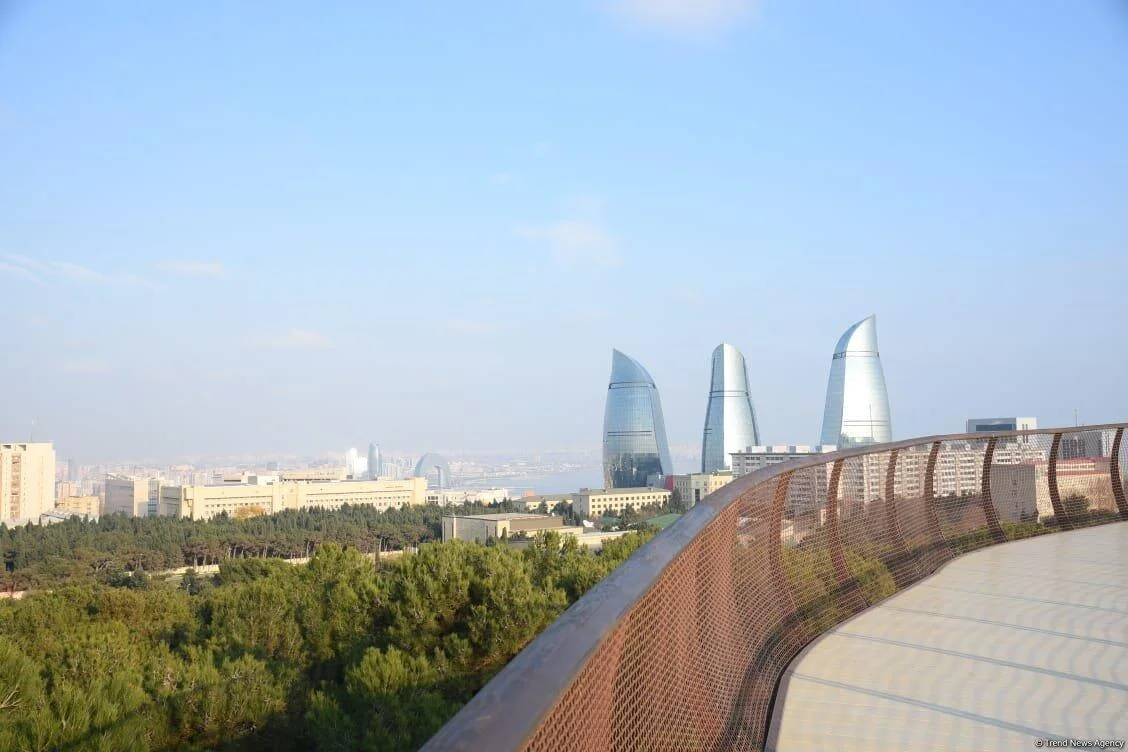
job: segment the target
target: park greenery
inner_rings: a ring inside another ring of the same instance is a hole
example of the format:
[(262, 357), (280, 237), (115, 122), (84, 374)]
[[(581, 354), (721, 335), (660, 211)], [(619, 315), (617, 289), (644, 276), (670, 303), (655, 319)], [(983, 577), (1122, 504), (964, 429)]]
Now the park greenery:
[[(190, 573), (176, 584), (138, 574), (103, 581), (95, 576), (77, 577), (17, 601), (0, 602), (0, 750), (415, 750), (537, 633), (638, 548), (652, 533), (645, 532), (606, 542), (599, 554), (549, 532), (522, 548), (461, 542), (424, 543), (417, 553), (394, 561), (370, 560), (359, 545), (320, 542), (306, 567), (264, 557), (217, 556), (233, 541), (199, 529), (200, 558), (206, 549), (222, 561), (214, 579)], [(132, 542), (111, 556), (136, 555), (137, 539), (111, 520), (108, 531), (85, 525), (86, 534), (118, 535)], [(58, 537), (56, 555), (91, 550), (92, 541), (76, 534)], [(171, 536), (158, 550), (169, 556), (196, 549)], [(345, 514), (340, 529), (352, 529), (357, 518)], [(301, 544), (301, 536), (283, 537), (279, 545)], [(158, 526), (152, 532), (154, 542), (170, 531)], [(231, 531), (222, 521), (216, 531)]]
[(472, 514), (514, 510), (512, 501), (489, 507), (471, 504), (452, 508), (421, 506), (382, 511), (366, 506), (346, 506), (339, 510), (294, 510), (242, 520), (223, 516), (207, 521), (170, 517), (132, 518), (113, 514), (94, 521), (73, 518), (48, 526), (0, 527), (0, 555), (5, 563), (0, 576), (0, 590), (18, 590), (48, 587), (68, 582), (81, 582), (93, 576), (106, 583), (125, 572), (145, 571), (150, 573), (179, 568), (218, 564), (231, 559), (256, 558), (306, 558), (327, 542), (368, 554), (408, 549), (441, 538), (441, 518), (444, 513)]

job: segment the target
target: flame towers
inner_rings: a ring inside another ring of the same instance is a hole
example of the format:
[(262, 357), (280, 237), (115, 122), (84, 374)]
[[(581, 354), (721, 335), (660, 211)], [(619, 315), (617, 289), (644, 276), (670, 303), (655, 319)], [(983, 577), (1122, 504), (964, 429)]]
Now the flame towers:
[(603, 447), (604, 484), (606, 488), (623, 488), (646, 486), (651, 475), (668, 475), (673, 471), (658, 391), (651, 376), (639, 363), (618, 350), (614, 350), (605, 411)]
[(848, 328), (837, 343), (832, 359), (826, 399), (821, 439), (822, 445), (836, 445), (840, 448), (891, 441), (890, 412), (884, 377), (878, 350), (875, 316), (872, 315)]
[(731, 469), (731, 453), (742, 451), (747, 447), (759, 445), (759, 433), (748, 384), (746, 363), (742, 354), (733, 345), (721, 344), (713, 351), (710, 389), (703, 434), (702, 455), (702, 473)]

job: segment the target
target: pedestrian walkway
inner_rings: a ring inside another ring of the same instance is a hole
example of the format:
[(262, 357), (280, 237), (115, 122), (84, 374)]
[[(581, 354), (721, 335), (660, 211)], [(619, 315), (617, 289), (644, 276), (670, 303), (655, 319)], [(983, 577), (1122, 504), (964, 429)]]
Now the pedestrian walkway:
[(1057, 747), (1056, 741), (1069, 739), (1113, 742), (1112, 750), (1128, 739), (1128, 523), (1117, 523), (994, 546), (956, 559), (927, 579), (848, 620), (814, 641), (794, 660), (780, 682), (767, 747), (782, 752), (904, 750), (1016, 750)]

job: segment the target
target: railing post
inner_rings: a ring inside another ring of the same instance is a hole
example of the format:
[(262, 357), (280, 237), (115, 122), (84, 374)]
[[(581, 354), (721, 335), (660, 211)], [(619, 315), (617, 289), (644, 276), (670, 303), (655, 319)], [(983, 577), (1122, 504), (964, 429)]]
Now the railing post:
[(1128, 520), (1128, 500), (1126, 500), (1121, 473), (1119, 459), (1121, 444), (1125, 429), (1121, 427), (1116, 430), (1112, 446), (1110, 458), (1110, 475), (1112, 490), (1117, 508), (1122, 519)]
[(940, 565), (952, 558), (953, 553), (944, 536), (935, 505), (935, 471), (941, 446), (940, 440), (932, 443), (926, 467), (923, 495), (923, 499), (926, 527), (930, 540), (928, 546), (929, 559), (925, 574), (936, 570)]
[(885, 481), (884, 503), (886, 528), (892, 544), (893, 552), (893, 560), (888, 564), (898, 589), (902, 589), (918, 579), (920, 575), (914, 560), (909, 551), (905, 540), (898, 524), (895, 499), (895, 489), (896, 469), (899, 451), (895, 449), (890, 452)]
[(981, 488), (982, 501), (988, 527), (994, 543), (1003, 543), (1007, 541), (1006, 535), (1001, 527), (991, 494), (991, 468), (997, 441), (997, 437), (992, 437), (988, 442), (985, 453), (982, 471)]
[(785, 636), (793, 651), (797, 652), (810, 641), (811, 636), (800, 616), (782, 558), (782, 522), (791, 479), (793, 472), (787, 472), (778, 479), (773, 497), (769, 531), (769, 557), (770, 577), (785, 631)]
[(857, 583), (851, 575), (844, 553), (838, 523), (838, 492), (843, 460), (839, 459), (834, 461), (828, 486), (826, 506), (826, 521), (829, 552), (838, 587), (836, 600), (843, 606), (849, 616), (864, 610), (867, 605)]
[(1056, 432), (1053, 437), (1048, 465), (1048, 483), (1050, 500), (1058, 526), (1065, 530), (1073, 530), (1074, 526), (1061, 501), (1057, 479), (1057, 466), (1062, 436), (1062, 432)]

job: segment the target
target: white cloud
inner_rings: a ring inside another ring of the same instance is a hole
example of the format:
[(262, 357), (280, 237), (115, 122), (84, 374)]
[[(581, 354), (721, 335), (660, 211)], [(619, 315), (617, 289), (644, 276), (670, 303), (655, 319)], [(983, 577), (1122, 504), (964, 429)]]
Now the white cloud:
[(50, 264), (58, 273), (70, 278), (88, 282), (99, 283), (105, 283), (110, 281), (110, 276), (77, 264), (55, 261)]
[(70, 262), (52, 261), (48, 268), (56, 274), (78, 282), (99, 285), (120, 285), (149, 290), (158, 290), (163, 289), (163, 285), (140, 275), (129, 272), (109, 274)]
[(62, 368), (65, 372), (76, 375), (103, 375), (109, 373), (111, 368), (107, 362), (98, 360), (93, 360), (73, 359), (62, 362)]
[(37, 282), (39, 281), (39, 277), (31, 270), (22, 266), (5, 262), (0, 262), (0, 274), (5, 274), (20, 277), (27, 280)]
[(330, 340), (322, 335), (308, 330), (293, 328), (286, 335), (276, 338), (259, 340), (256, 344), (262, 347), (285, 349), (331, 349), (334, 345)]
[(149, 290), (160, 290), (165, 289), (165, 285), (142, 276), (131, 273), (126, 273), (113, 278), (112, 276), (111, 281), (133, 287)]
[(490, 182), (496, 185), (503, 186), (509, 186), (514, 184), (518, 181), (516, 177), (513, 173), (505, 172), (500, 172), (491, 176)]
[(476, 321), (461, 319), (455, 319), (450, 322), (450, 327), (455, 333), (470, 334), (490, 334), (514, 328), (512, 324), (507, 323)]
[(226, 270), (222, 263), (216, 262), (171, 261), (158, 264), (158, 269), (174, 275), (186, 277), (209, 277), (218, 278), (226, 275)]
[(0, 256), (17, 265), (32, 271), (43, 271), (44, 265), (39, 261), (19, 254), (5, 253)]
[(552, 155), (555, 151), (555, 145), (549, 141), (540, 141), (533, 145), (533, 153), (535, 157), (542, 158)]
[(737, 24), (744, 20), (754, 9), (754, 0), (610, 0), (609, 7), (614, 14), (631, 24), (681, 34), (707, 34), (717, 32)]
[(597, 199), (589, 198), (580, 199), (572, 216), (541, 224), (519, 224), (513, 230), (520, 237), (545, 241), (550, 248), (556, 261), (562, 265), (608, 268), (622, 265), (623, 261), (620, 252), (620, 244), (604, 226)]
[(42, 315), (34, 315), (27, 317), (26, 321), (29, 326), (40, 328), (48, 326), (53, 322), (48, 316)]

